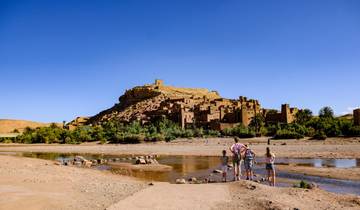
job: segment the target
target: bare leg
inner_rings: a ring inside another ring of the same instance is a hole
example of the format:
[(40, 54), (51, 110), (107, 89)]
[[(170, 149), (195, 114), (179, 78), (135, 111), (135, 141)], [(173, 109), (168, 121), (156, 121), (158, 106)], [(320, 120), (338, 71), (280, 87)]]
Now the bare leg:
[(276, 180), (275, 175), (275, 170), (271, 170), (272, 182), (272, 186), (275, 186), (275, 178)]
[(270, 176), (271, 173), (270, 170), (267, 170), (267, 182), (268, 180), (270, 187), (271, 185), (270, 178), (271, 174)]
[(234, 180), (235, 182), (237, 177), (238, 171), (237, 167), (238, 165), (234, 162), (233, 161), (234, 175)]

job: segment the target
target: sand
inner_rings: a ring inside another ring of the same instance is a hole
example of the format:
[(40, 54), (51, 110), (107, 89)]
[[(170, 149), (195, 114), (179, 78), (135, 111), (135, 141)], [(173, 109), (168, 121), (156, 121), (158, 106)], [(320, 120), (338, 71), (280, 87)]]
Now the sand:
[(340, 179), (351, 180), (360, 181), (360, 168), (318, 168), (314, 167), (298, 166), (278, 165), (277, 164), (276, 168), (281, 171), (285, 171), (295, 173), (300, 173), (300, 174), (316, 176), (330, 178)]
[(147, 187), (146, 183), (140, 182), (128, 177), (125, 177), (95, 170), (55, 165), (52, 161), (9, 156), (0, 156), (0, 209), (14, 210), (19, 209), (81, 209), (103, 209), (136, 192)]

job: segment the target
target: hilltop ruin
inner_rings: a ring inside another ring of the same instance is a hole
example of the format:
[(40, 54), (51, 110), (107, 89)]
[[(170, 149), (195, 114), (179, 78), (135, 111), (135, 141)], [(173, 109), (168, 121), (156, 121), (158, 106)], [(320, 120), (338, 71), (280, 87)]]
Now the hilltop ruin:
[[(82, 120), (86, 118), (81, 118), (81, 125), (88, 124), (97, 125), (107, 121), (114, 120), (125, 123), (136, 121), (146, 124), (165, 117), (180, 125), (183, 128), (195, 126), (207, 129), (221, 130), (242, 124), (247, 127), (255, 115), (260, 114), (269, 122), (290, 123), (294, 121), (296, 113), (298, 112), (298, 108), (290, 108), (288, 104), (283, 104), (280, 112), (261, 108), (259, 101), (242, 96), (237, 99), (227, 99), (223, 98), (215, 91), (210, 91), (204, 88), (182, 88), (170, 86), (166, 86), (162, 80), (155, 80), (154, 84), (138, 86), (126, 91), (119, 99), (119, 103), (115, 104), (112, 108), (103, 111), (85, 121)], [(71, 122), (71, 127), (75, 129), (77, 120)]]

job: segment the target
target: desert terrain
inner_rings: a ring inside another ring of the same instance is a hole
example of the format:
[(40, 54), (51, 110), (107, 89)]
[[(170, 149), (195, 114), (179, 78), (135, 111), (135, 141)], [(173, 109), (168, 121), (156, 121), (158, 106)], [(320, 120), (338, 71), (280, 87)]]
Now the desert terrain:
[[(33, 128), (48, 126), (52, 123), (47, 123), (37, 122), (25, 120), (4, 119), (0, 119), (0, 134), (5, 133), (10, 133), (14, 131), (16, 129), (20, 132), (22, 132), (26, 127)], [(58, 122), (57, 125), (60, 125)]]
[[(119, 175), (115, 175), (109, 172), (68, 166), (56, 165), (53, 161), (5, 155), (0, 155), (0, 209), (61, 209), (203, 209), (314, 209), (360, 209), (360, 197), (355, 195), (346, 195), (331, 193), (321, 189), (275, 188), (262, 184), (243, 180), (236, 182), (205, 184), (186, 184), (180, 185), (163, 182), (151, 182)], [(50, 145), (42, 144), (36, 145), (2, 144), (0, 148), (1, 152), (44, 152), (77, 153), (110, 154), (118, 155), (127, 154), (141, 154), (219, 156), (221, 151), (228, 148), (234, 140), (230, 138), (212, 138), (210, 139), (181, 139), (168, 143), (164, 142), (128, 145), (121, 145), (90, 143), (78, 145)], [(325, 141), (301, 140), (272, 140), (270, 146), (277, 157), (340, 158), (359, 158), (360, 148), (360, 139), (329, 139)], [(310, 168), (299, 166), (286, 166), (280, 165), (277, 169), (293, 172), (299, 172), (319, 176), (356, 180), (360, 180), (359, 168), (346, 169), (330, 168)], [(241, 142), (249, 144), (258, 155), (262, 157), (267, 145), (267, 138), (257, 138), (253, 139), (242, 139)]]
[(360, 203), (360, 197), (352, 195), (339, 195), (318, 189), (275, 188), (244, 180), (236, 182), (211, 184), (189, 184), (179, 185), (160, 182), (155, 182), (150, 185), (146, 182), (97, 170), (78, 168), (55, 165), (53, 161), (7, 156), (1, 156), (0, 169), (0, 180), (1, 188), (0, 209), (101, 209), (237, 209), (241, 208), (256, 209), (359, 209)]

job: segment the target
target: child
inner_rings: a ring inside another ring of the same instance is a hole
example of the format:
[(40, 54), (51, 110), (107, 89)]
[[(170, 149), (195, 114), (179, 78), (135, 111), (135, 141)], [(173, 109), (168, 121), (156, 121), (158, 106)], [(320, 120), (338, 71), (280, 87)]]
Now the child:
[(247, 146), (249, 145), (245, 145), (245, 153), (244, 164), (246, 172), (247, 180), (252, 180), (253, 178), (253, 164), (255, 156), (255, 153)]
[(274, 168), (275, 157), (274, 153), (270, 152), (270, 148), (268, 147), (267, 146), (266, 151), (265, 158), (267, 174), (267, 177), (270, 184), (270, 186), (275, 186), (275, 166)]
[(229, 158), (230, 157), (226, 156), (226, 150), (223, 150), (222, 152), (221, 163), (222, 177), (222, 181), (225, 182), (226, 182), (226, 179), (228, 167), (228, 162)]

